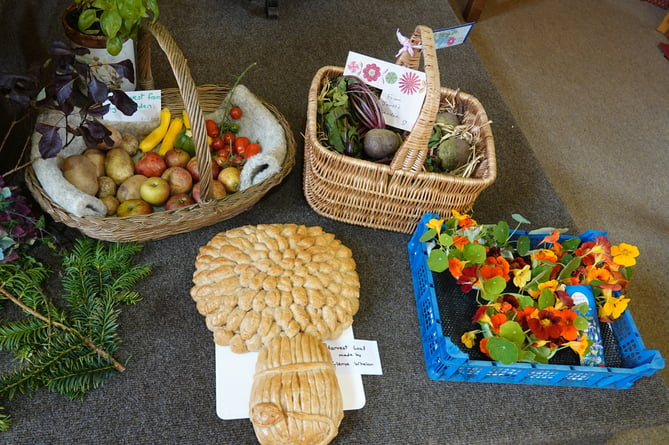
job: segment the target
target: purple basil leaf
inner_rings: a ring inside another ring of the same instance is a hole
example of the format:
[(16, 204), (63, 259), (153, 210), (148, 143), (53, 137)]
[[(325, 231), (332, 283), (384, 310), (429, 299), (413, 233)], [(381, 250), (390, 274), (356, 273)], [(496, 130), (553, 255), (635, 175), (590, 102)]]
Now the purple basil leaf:
[(94, 146), (104, 141), (108, 146), (112, 146), (114, 142), (110, 137), (111, 131), (98, 121), (90, 120), (86, 120), (80, 127), (81, 133), (88, 146)]
[(88, 109), (88, 115), (94, 117), (98, 117), (102, 118), (103, 116), (107, 114), (110, 108), (110, 104), (107, 104), (103, 105), (97, 105), (93, 106)]
[(58, 56), (69, 55), (74, 54), (72, 48), (63, 41), (53, 41), (50, 45), (49, 50), (50, 54)]
[(55, 157), (63, 148), (63, 143), (58, 131), (58, 127), (53, 126), (42, 123), (38, 123), (35, 128), (38, 133), (42, 135), (42, 136), (39, 142), (39, 150), (42, 157), (44, 159)]
[(138, 107), (137, 103), (128, 96), (124, 91), (120, 90), (113, 90), (111, 93), (110, 102), (116, 106), (119, 111), (128, 116), (132, 115), (136, 112)]
[(108, 65), (116, 70), (119, 75), (127, 79), (133, 84), (135, 80), (134, 67), (132, 63), (128, 58), (122, 61), (117, 63), (111, 63)]
[(106, 101), (109, 95), (109, 90), (106, 84), (98, 80), (95, 76), (92, 76), (88, 85), (89, 95), (95, 103), (102, 103)]
[(58, 103), (62, 108), (65, 103), (70, 101), (72, 94), (74, 86), (74, 79), (70, 79), (70, 80), (66, 82), (61, 86), (57, 87), (56, 96)]

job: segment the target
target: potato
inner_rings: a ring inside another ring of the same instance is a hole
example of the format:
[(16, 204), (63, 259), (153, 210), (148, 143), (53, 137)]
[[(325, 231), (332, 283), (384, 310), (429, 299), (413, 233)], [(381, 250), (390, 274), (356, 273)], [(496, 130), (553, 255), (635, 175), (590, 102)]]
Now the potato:
[(116, 194), (116, 198), (121, 202), (131, 199), (141, 199), (140, 191), (140, 187), (142, 183), (146, 181), (147, 177), (143, 175), (134, 175), (127, 179), (119, 186)]
[(134, 162), (130, 155), (122, 148), (114, 148), (108, 151), (105, 161), (105, 169), (106, 175), (112, 178), (117, 185), (121, 185), (125, 180), (134, 175)]
[(114, 196), (108, 195), (109, 196), (102, 197), (101, 200), (106, 207), (107, 211), (106, 212), (106, 216), (111, 216), (115, 214), (118, 208), (119, 204), (119, 200)]
[(139, 143), (138, 139), (135, 135), (128, 133), (122, 133), (122, 141), (119, 148), (123, 148), (130, 156), (134, 156), (137, 152), (139, 148)]
[(391, 130), (385, 129), (372, 129), (366, 133), (363, 139), (363, 150), (366, 156), (375, 160), (391, 157), (398, 149), (402, 143), (402, 139), (400, 135)]
[(105, 176), (105, 162), (106, 152), (101, 150), (97, 148), (87, 148), (82, 154), (88, 158), (96, 164), (98, 173), (98, 176)]
[(110, 137), (112, 141), (112, 145), (108, 145), (103, 141), (98, 144), (96, 148), (103, 150), (108, 150), (119, 147), (122, 141), (122, 134), (116, 128), (109, 125), (104, 125), (111, 133)]
[(97, 167), (94, 162), (83, 155), (82, 154), (72, 155), (64, 159), (61, 169), (64, 177), (78, 189), (85, 193), (95, 196), (97, 194), (99, 186), (98, 184)]
[(117, 191), (117, 186), (113, 179), (108, 176), (101, 176), (98, 178), (99, 188), (97, 195), (100, 199), (107, 196), (115, 196)]

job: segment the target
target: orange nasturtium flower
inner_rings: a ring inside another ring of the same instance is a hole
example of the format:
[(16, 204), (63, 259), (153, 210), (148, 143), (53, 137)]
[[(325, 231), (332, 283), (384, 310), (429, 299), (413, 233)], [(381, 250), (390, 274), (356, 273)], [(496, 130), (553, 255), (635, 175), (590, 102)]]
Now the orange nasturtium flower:
[(473, 331), (469, 331), (464, 333), (461, 337), (461, 340), (464, 345), (468, 348), (473, 348), (476, 338), (476, 333), (479, 331), (474, 330)]
[(429, 229), (433, 229), (437, 232), (437, 236), (439, 236), (442, 227), (444, 222), (444, 219), (438, 219), (432, 218), (426, 223), (426, 227)]
[(550, 235), (548, 235), (539, 243), (540, 245), (545, 243), (547, 244), (551, 244), (553, 245), (553, 249), (558, 250), (562, 249), (562, 245), (557, 241), (559, 241), (560, 233), (558, 230), (553, 230)]
[(605, 267), (600, 267), (592, 266), (587, 269), (586, 282), (588, 283), (594, 280), (602, 281), (606, 283), (609, 283), (611, 279), (611, 274), (609, 270)]
[(508, 321), (506, 315), (503, 313), (498, 313), (490, 317), (491, 324), (491, 328), (495, 333), (499, 333), (501, 325), (502, 325)]
[(536, 262), (543, 261), (547, 261), (553, 263), (558, 263), (558, 258), (554, 251), (547, 249), (541, 249), (531, 255), (532, 260)]
[(452, 276), (456, 279), (463, 275), (463, 269), (467, 263), (466, 261), (462, 261), (454, 257), (448, 259), (449, 269)]
[(466, 244), (469, 244), (469, 240), (464, 236), (460, 235), (456, 235), (452, 237), (453, 245), (455, 248), (461, 251)]
[(611, 254), (615, 263), (624, 266), (634, 266), (636, 263), (636, 257), (639, 256), (639, 250), (636, 246), (625, 243), (621, 243), (621, 244), (611, 247)]
[(538, 284), (538, 290), (536, 291), (529, 291), (530, 295), (535, 299), (539, 297), (543, 289), (550, 289), (551, 291), (555, 291), (560, 283), (556, 280), (549, 280)]
[(479, 274), (484, 281), (489, 279), (495, 276), (499, 276), (503, 278), (508, 282), (510, 278), (509, 275), (510, 266), (507, 260), (500, 256), (496, 257), (489, 256), (491, 257), (487, 257), (485, 264), (482, 265), (479, 270)]
[(569, 347), (582, 358), (589, 349), (590, 347), (590, 341), (586, 335), (582, 335), (582, 336), (575, 340), (570, 341), (564, 344)]

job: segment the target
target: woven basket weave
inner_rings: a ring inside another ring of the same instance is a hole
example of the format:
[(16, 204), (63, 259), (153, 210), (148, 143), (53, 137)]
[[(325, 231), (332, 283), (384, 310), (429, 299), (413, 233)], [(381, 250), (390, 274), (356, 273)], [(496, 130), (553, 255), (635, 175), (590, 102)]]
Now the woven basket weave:
[(174, 40), (162, 24), (157, 23), (144, 26), (138, 45), (138, 85), (140, 89), (154, 89), (150, 65), (150, 48), (152, 36), (166, 55), (176, 79), (178, 88), (162, 89), (162, 105), (178, 115), (185, 109), (190, 120), (201, 179), (201, 202), (190, 206), (143, 215), (126, 217), (75, 216), (52, 201), (41, 186), (32, 167), (26, 169), (26, 183), (32, 194), (45, 212), (52, 216), (54, 220), (75, 228), (93, 238), (110, 241), (146, 241), (159, 239), (209, 226), (237, 215), (251, 208), (272, 188), (279, 184), (291, 171), (295, 159), (295, 141), (291, 128), (281, 113), (273, 106), (258, 98), (261, 103), (272, 113), (284, 130), (287, 144), (286, 156), (280, 171), (261, 182), (242, 191), (217, 199), (212, 199), (212, 159), (208, 144), (203, 113), (212, 112), (219, 108), (230, 91), (230, 87), (221, 85), (205, 85), (196, 87), (188, 68), (186, 59)]
[[(325, 66), (317, 72), (310, 86), (305, 140), (304, 191), (308, 203), (317, 213), (335, 220), (362, 226), (406, 233), (412, 233), (424, 213), (430, 212), (449, 217), (452, 210), (465, 211), (470, 209), (481, 192), (496, 180), (496, 163), (493, 137), (488, 118), (480, 102), (471, 95), (446, 88), (440, 88), (437, 61), (432, 30), (424, 26), (417, 26), (410, 40), (413, 45), (422, 44), (422, 51), (410, 55), (404, 51), (395, 63), (414, 69), (418, 69), (421, 53), (427, 81), (426, 97), (417, 121), (389, 165), (376, 163), (347, 156), (324, 147), (320, 142), (317, 116), (318, 96), (325, 82), (343, 74), (343, 67)], [(440, 173), (424, 172), (423, 168), (434, 123), (440, 106), (445, 101), (464, 106), (463, 122), (472, 125), (478, 154), (484, 155), (473, 175), (467, 178)]]

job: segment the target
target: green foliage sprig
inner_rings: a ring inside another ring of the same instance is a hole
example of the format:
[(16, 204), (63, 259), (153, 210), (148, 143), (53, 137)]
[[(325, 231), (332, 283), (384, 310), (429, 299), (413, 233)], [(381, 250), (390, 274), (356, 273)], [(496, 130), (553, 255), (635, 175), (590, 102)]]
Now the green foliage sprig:
[[(150, 265), (133, 265), (133, 258), (143, 247), (138, 243), (109, 243), (80, 237), (69, 251), (62, 254), (62, 292), (59, 299), (44, 292), (45, 281), (51, 274), (49, 268), (39, 261), (27, 255), (16, 261), (0, 265), (0, 301), (8, 301), (20, 308), (23, 318), (0, 323), (0, 351), (12, 353), (19, 366), (0, 376), (0, 396), (9, 399), (45, 388), (74, 400), (82, 398), (89, 390), (99, 387), (118, 371), (124, 371), (126, 366), (113, 357), (122, 342), (118, 334), (118, 319), (122, 304), (135, 304), (142, 298), (132, 287), (151, 273)], [(8, 427), (8, 419), (0, 417), (0, 430)]]

